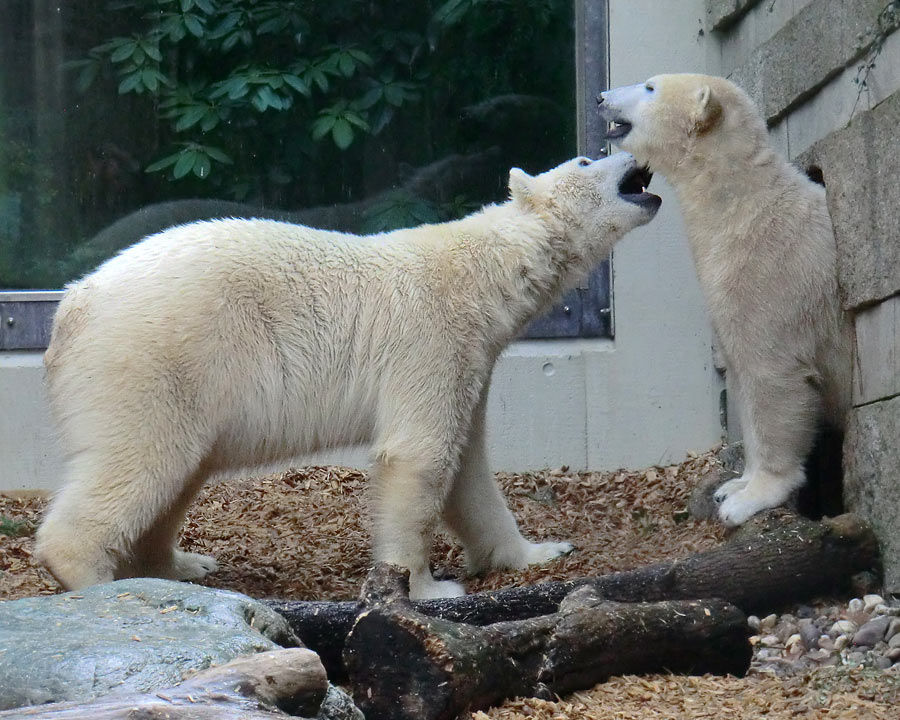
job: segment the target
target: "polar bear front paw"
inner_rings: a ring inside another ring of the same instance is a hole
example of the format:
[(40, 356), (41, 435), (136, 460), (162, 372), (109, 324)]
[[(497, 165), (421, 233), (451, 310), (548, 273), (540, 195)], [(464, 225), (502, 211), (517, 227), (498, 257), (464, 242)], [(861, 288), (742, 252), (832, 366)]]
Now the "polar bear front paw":
[(173, 553), (172, 562), (166, 574), (166, 578), (184, 581), (197, 580), (218, 569), (218, 565), (214, 558), (201, 554), (182, 551), (175, 549)]
[(780, 506), (788, 500), (792, 491), (804, 483), (802, 472), (789, 477), (783, 477), (762, 472), (758, 472), (748, 478), (746, 475), (726, 482), (714, 493), (714, 500), (719, 506), (718, 514), (721, 520), (726, 526), (733, 527), (740, 525), (760, 511)]
[(575, 548), (570, 542), (554, 542), (532, 543), (519, 535), (504, 543), (491, 547), (466, 547), (467, 570), (472, 577), (492, 570), (521, 570), (532, 564), (541, 564), (573, 552)]
[(440, 581), (435, 580), (428, 574), (416, 578), (410, 577), (410, 600), (423, 600), (459, 597), (466, 595), (465, 588), (457, 582), (448, 580)]
[(575, 550), (575, 546), (568, 542), (545, 542), (541, 543), (530, 543), (525, 554), (525, 565), (541, 564), (560, 557), (570, 554)]

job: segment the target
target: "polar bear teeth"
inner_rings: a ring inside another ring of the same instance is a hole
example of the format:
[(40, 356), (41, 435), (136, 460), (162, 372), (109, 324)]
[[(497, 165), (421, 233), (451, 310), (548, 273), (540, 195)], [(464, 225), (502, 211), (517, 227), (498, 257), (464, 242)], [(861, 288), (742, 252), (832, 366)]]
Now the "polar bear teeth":
[(606, 138), (611, 139), (615, 139), (624, 137), (631, 131), (632, 127), (631, 123), (621, 120), (610, 121), (608, 130), (606, 134)]
[(630, 169), (620, 182), (618, 189), (620, 195), (639, 195), (643, 194), (650, 183), (652, 178), (652, 173), (645, 167)]

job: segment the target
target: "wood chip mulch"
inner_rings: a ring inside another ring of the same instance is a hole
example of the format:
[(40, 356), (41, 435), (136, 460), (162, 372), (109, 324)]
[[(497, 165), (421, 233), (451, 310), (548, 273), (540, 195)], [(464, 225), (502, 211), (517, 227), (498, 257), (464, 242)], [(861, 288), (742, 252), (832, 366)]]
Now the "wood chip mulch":
[[(187, 517), (181, 547), (215, 556), (220, 569), (203, 583), (264, 598), (335, 600), (355, 598), (371, 560), (366, 522), (365, 472), (341, 467), (300, 468), (274, 475), (217, 482), (205, 487)], [(431, 561), (436, 575), (461, 578), (470, 592), (599, 574), (680, 557), (721, 543), (724, 533), (719, 525), (689, 518), (686, 508), (691, 489), (702, 479), (720, 470), (714, 453), (692, 455), (682, 464), (639, 471), (576, 473), (564, 469), (522, 474), (499, 473), (497, 477), (525, 534), (531, 538), (569, 540), (577, 545), (576, 553), (548, 564), (516, 572), (495, 572), (483, 578), (466, 578), (459, 548), (442, 534), (435, 542)], [(897, 672), (841, 671), (830, 669), (786, 680), (763, 677), (734, 678), (661, 676), (613, 678), (593, 689), (552, 702), (521, 698), (472, 717), (477, 720), (524, 720), (684, 718), (896, 718), (900, 695), (900, 676)], [(32, 558), (33, 535), (47, 499), (0, 497), (0, 600), (60, 592), (58, 585)]]

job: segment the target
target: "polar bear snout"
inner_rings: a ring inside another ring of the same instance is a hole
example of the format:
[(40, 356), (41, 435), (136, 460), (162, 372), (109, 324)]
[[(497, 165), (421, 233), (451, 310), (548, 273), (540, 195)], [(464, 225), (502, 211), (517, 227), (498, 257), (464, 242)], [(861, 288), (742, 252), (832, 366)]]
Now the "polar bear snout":
[(609, 125), (604, 135), (604, 139), (611, 140), (621, 140), (631, 133), (633, 126), (632, 120), (623, 109), (622, 97), (617, 100), (617, 94), (621, 95), (625, 91), (631, 91), (631, 87), (602, 92), (597, 98), (599, 117)]

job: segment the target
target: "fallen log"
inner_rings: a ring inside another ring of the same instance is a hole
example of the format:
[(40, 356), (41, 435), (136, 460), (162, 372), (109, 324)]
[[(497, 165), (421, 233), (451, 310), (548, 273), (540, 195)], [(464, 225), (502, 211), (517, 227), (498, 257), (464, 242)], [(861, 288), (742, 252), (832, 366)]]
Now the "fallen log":
[[(645, 602), (715, 597), (731, 603), (748, 613), (770, 612), (791, 603), (807, 601), (821, 595), (835, 596), (845, 591), (853, 574), (879, 567), (878, 548), (873, 532), (859, 517), (849, 514), (814, 522), (783, 510), (773, 510), (752, 518), (719, 547), (678, 560), (587, 579), (543, 583), (532, 586), (471, 594), (464, 597), (413, 603), (414, 609), (429, 616), (476, 625), (523, 619), (556, 612), (563, 597), (580, 586), (590, 586), (607, 600), (622, 602)], [(331, 677), (341, 677), (344, 641), (359, 610), (359, 602), (308, 602), (271, 600), (266, 603), (283, 615), (306, 645), (319, 653)]]
[(237, 658), (231, 662), (199, 672), (175, 687), (144, 694), (125, 693), (111, 694), (87, 701), (69, 701), (14, 709), (0, 712), (0, 718), (44, 720), (133, 720), (137, 718), (165, 718), (169, 720), (268, 720), (299, 715), (316, 717), (328, 689), (328, 682), (324, 668), (316, 654), (306, 648), (288, 648)]
[(557, 613), (479, 627), (428, 616), (416, 611), (408, 599), (408, 572), (380, 563), (370, 572), (363, 589), (362, 608), (345, 642), (344, 661), (356, 703), (367, 717), (379, 720), (452, 720), (465, 711), (484, 708), (513, 696), (547, 697), (593, 686), (613, 675), (661, 672), (744, 675), (753, 655), (745, 615), (734, 606), (717, 600), (666, 601), (655, 603), (620, 603), (607, 601), (590, 585), (575, 589), (564, 598)]

